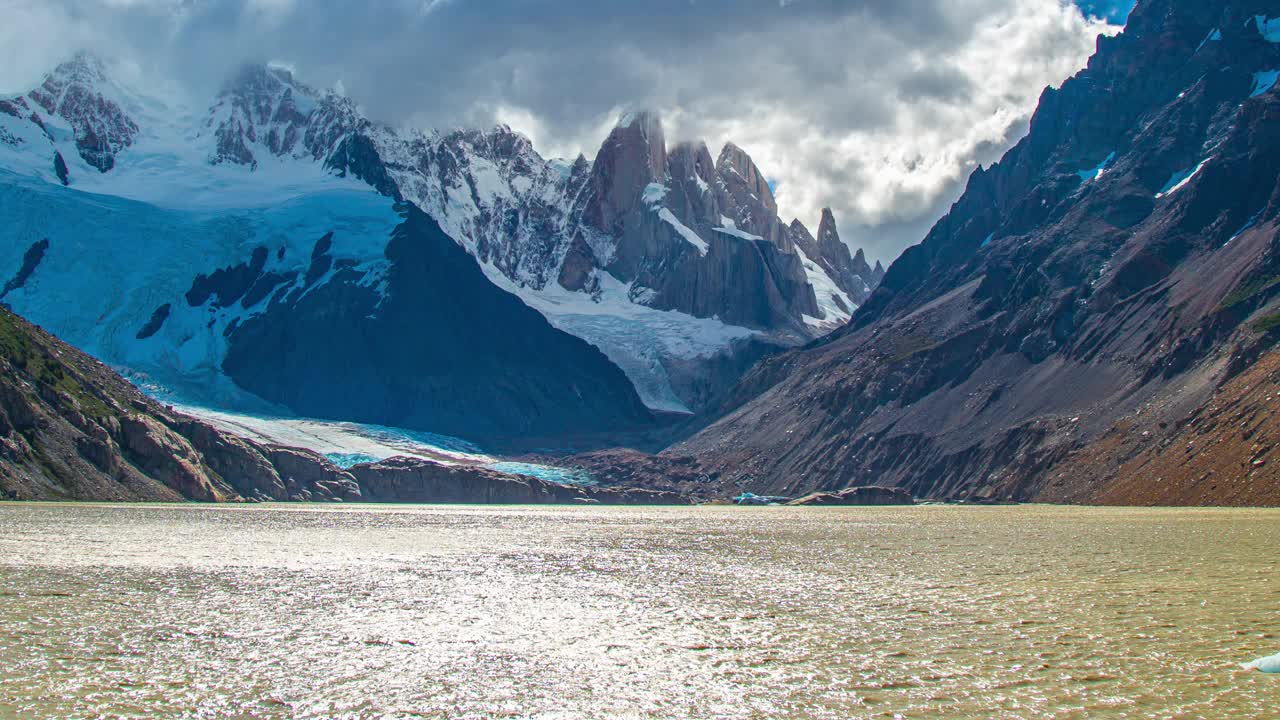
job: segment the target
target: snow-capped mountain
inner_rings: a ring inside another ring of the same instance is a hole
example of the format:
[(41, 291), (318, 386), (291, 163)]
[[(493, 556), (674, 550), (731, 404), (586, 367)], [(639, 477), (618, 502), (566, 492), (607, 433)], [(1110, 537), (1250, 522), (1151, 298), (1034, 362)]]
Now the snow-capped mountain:
[(573, 435), (646, 426), (650, 417), (626, 376), (595, 347), (549, 325), (543, 316), (489, 282), (472, 258), (426, 214), (350, 174), (364, 156), (350, 129), (360, 123), (347, 100), (329, 92), (315, 101), (304, 129), (285, 109), (298, 106), (289, 74), (274, 69), (256, 74), (272, 97), (245, 104), (240, 82), (222, 96), (208, 117), (111, 82), (98, 62), (82, 56), (58, 69), (40, 90), (0, 105), (0, 220), (7, 229), (0, 247), (0, 272), (7, 276), (0, 302), (99, 357), (172, 390), (176, 398), (218, 406), (423, 429), (495, 442), (506, 438)]
[[(388, 357), (367, 364), (354, 355), (335, 365), (297, 348), (325, 349), (323, 335), (339, 315), (339, 329), (366, 339), (388, 333), (433, 334), (404, 304), (456, 301), (438, 285), (432, 298), (418, 288), (427, 263), (452, 263), (422, 250), (404, 234), (449, 237), (470, 255), (491, 284), (517, 296), (559, 329), (593, 344), (623, 370), (649, 408), (680, 412), (697, 408), (770, 347), (800, 344), (843, 324), (880, 278), (841, 242), (828, 212), (815, 240), (799, 221), (783, 225), (764, 176), (742, 149), (728, 145), (714, 163), (705, 144), (679, 144), (668, 152), (658, 117), (644, 112), (621, 119), (594, 162), (547, 160), (510, 128), (432, 132), (395, 130), (369, 121), (348, 96), (308, 87), (281, 66), (246, 66), (207, 107), (164, 100), (119, 84), (104, 64), (83, 54), (56, 69), (36, 91), (0, 102), (0, 172), (5, 175), (0, 210), (15, 232), (0, 249), (0, 274), (20, 271), (28, 251), (46, 239), (47, 252), (3, 300), (77, 344), (119, 365), (222, 386), (228, 399), (244, 390), (300, 412), (337, 416), (345, 404), (360, 408), (362, 419), (380, 422), (378, 403), (397, 405), (393, 396), (349, 383), (329, 397), (316, 386), (324, 370), (340, 374), (356, 365), (381, 381)], [(69, 306), (75, 287), (89, 282), (102, 300), (95, 314)], [(437, 379), (459, 369), (418, 365)], [(511, 388), (551, 401), (549, 388)], [(503, 324), (476, 313), (476, 324)], [(497, 399), (489, 412), (510, 413)], [(58, 259), (68, 244), (79, 254)], [(533, 344), (523, 354), (545, 353)]]

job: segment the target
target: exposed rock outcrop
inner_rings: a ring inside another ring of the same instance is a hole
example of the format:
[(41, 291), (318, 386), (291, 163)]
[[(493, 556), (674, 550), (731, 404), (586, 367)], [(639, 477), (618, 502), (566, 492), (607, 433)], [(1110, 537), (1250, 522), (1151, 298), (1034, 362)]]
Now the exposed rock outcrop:
[[(131, 145), (139, 132), (139, 128), (117, 102), (102, 92), (107, 80), (101, 63), (93, 57), (83, 53), (56, 69), (29, 97), (46, 112), (63, 117), (71, 126), (74, 133), (76, 147), (85, 162), (104, 173), (114, 168), (117, 154)], [(65, 180), (65, 161), (59, 174)]]
[(916, 502), (910, 493), (899, 488), (872, 486), (860, 486), (832, 492), (819, 492), (810, 494), (786, 503), (793, 506), (873, 506), (912, 505)]
[(49, 247), (49, 240), (41, 239), (29, 247), (23, 257), (22, 264), (13, 277), (7, 281), (0, 291), (0, 301), (14, 291), (23, 288), (42, 260)]
[(476, 467), (446, 466), (428, 461), (409, 458), (392, 458), (378, 463), (357, 465), (350, 469), (370, 501), (387, 502), (514, 504), (558, 504), (580, 502), (632, 505), (677, 505), (690, 503), (687, 498), (674, 493), (650, 490), (609, 487), (577, 486), (554, 483), (533, 477), (510, 475)]
[(26, 500), (176, 501), (184, 499), (212, 502), (245, 500), (357, 500), (361, 495), (354, 481), (318, 454), (267, 448), (222, 432), (158, 405), (108, 368), (0, 307), (0, 498)]

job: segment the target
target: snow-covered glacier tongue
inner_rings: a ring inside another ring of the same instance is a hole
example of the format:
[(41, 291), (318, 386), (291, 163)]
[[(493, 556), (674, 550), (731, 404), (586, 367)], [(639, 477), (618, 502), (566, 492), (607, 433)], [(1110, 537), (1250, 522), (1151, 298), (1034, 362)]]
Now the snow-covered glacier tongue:
[(106, 361), (173, 389), (179, 397), (202, 406), (271, 411), (422, 429), (477, 439), (568, 435), (644, 427), (650, 418), (625, 375), (592, 345), (552, 327), (542, 316), (488, 281), (470, 256), (432, 220), (379, 180), (367, 148), (380, 130), (358, 116), (348, 99), (303, 87), (283, 70), (262, 67), (242, 73), (206, 114), (133, 91), (109, 79), (101, 63), (82, 55), (58, 68), (36, 92), (0, 101), (0, 220), (8, 230), (0, 244), (0, 274), (8, 277), (1, 299), (20, 313)]

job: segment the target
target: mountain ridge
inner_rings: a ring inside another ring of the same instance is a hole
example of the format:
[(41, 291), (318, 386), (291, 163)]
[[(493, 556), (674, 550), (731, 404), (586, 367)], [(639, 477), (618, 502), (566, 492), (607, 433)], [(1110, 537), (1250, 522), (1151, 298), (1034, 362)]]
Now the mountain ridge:
[[(667, 149), (658, 116), (640, 112), (618, 124), (593, 163), (582, 156), (572, 163), (542, 159), (527, 138), (502, 125), (492, 130), (400, 131), (371, 122), (345, 94), (311, 88), (280, 66), (248, 65), (232, 78), (204, 113), (178, 109), (114, 83), (102, 62), (82, 53), (53, 72), (42, 86), (81, 100), (69, 107), (95, 109), (106, 118), (62, 119), (57, 101), (28, 102), (44, 90), (4, 101), (5, 131), (15, 159), (0, 166), (70, 187), (201, 212), (215, 206), (258, 205), (274, 195), (285, 201), (327, 190), (338, 180), (362, 183), (394, 201), (410, 202), (435, 219), (444, 231), (477, 260), (487, 279), (545, 315), (555, 327), (601, 348), (627, 374), (650, 409), (685, 413), (699, 410), (737, 377), (724, 368), (744, 368), (766, 347), (778, 349), (801, 344), (843, 323), (877, 280), (875, 273), (851, 274), (848, 249), (837, 238), (797, 250), (789, 229), (782, 225), (763, 175), (742, 149), (727, 144), (717, 164), (691, 146)], [(65, 122), (76, 141), (63, 148), (57, 125)], [(50, 141), (50, 157), (34, 151), (41, 133)], [(130, 129), (114, 135), (93, 129), (114, 124)], [(72, 146), (79, 159), (66, 165)], [(101, 137), (119, 137), (101, 148)]]
[[(922, 497), (972, 501), (1036, 500), (1182, 502), (1205, 495), (1174, 487), (1121, 492), (1120, 469), (1174, 438), (1197, 445), (1188, 430), (1251, 365), (1271, 356), (1276, 339), (1276, 222), (1280, 212), (1276, 123), (1280, 108), (1271, 69), (1280, 67), (1280, 38), (1271, 35), (1267, 3), (1234, 0), (1209, 4), (1177, 0), (1142, 0), (1122, 35), (1101, 38), (1087, 68), (1058, 88), (1045, 90), (1028, 135), (992, 167), (975, 170), (963, 195), (923, 241), (900, 256), (850, 324), (802, 349), (766, 359), (754, 368), (717, 409), (722, 418), (694, 437), (663, 452), (664, 463), (683, 459), (723, 492), (793, 495), (870, 483), (900, 486)], [(1276, 472), (1264, 453), (1250, 461), (1213, 466), (1219, 483), (1257, 484), (1257, 491), (1232, 491), (1239, 502), (1265, 502)], [(1100, 442), (1121, 449), (1083, 470)], [(1179, 484), (1200, 479), (1177, 475)]]

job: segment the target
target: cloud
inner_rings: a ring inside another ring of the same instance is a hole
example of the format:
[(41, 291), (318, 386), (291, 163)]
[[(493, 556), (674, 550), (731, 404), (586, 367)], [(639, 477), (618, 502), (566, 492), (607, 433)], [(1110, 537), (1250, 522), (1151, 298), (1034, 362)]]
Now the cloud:
[(957, 195), (974, 165), (992, 161), (1023, 132), (1040, 91), (1083, 66), (1099, 33), (1115, 31), (1102, 20), (1091, 20), (1067, 0), (552, 0), (307, 0), (2, 0), (7, 27), (0, 31), (0, 88), (17, 91), (34, 83), (55, 61), (81, 47), (128, 59), (146, 72), (169, 74), (195, 93), (209, 93), (241, 62), (275, 59), (293, 64), (310, 83), (328, 87), (338, 82), (376, 118), (402, 125), (444, 127), (506, 123), (529, 134), (547, 155), (593, 154), (619, 111), (640, 107), (662, 111), (671, 138), (704, 138), (715, 147), (729, 138), (748, 150), (777, 186), (782, 211), (815, 225), (821, 207), (834, 207), (846, 238), (886, 261), (919, 238)]

